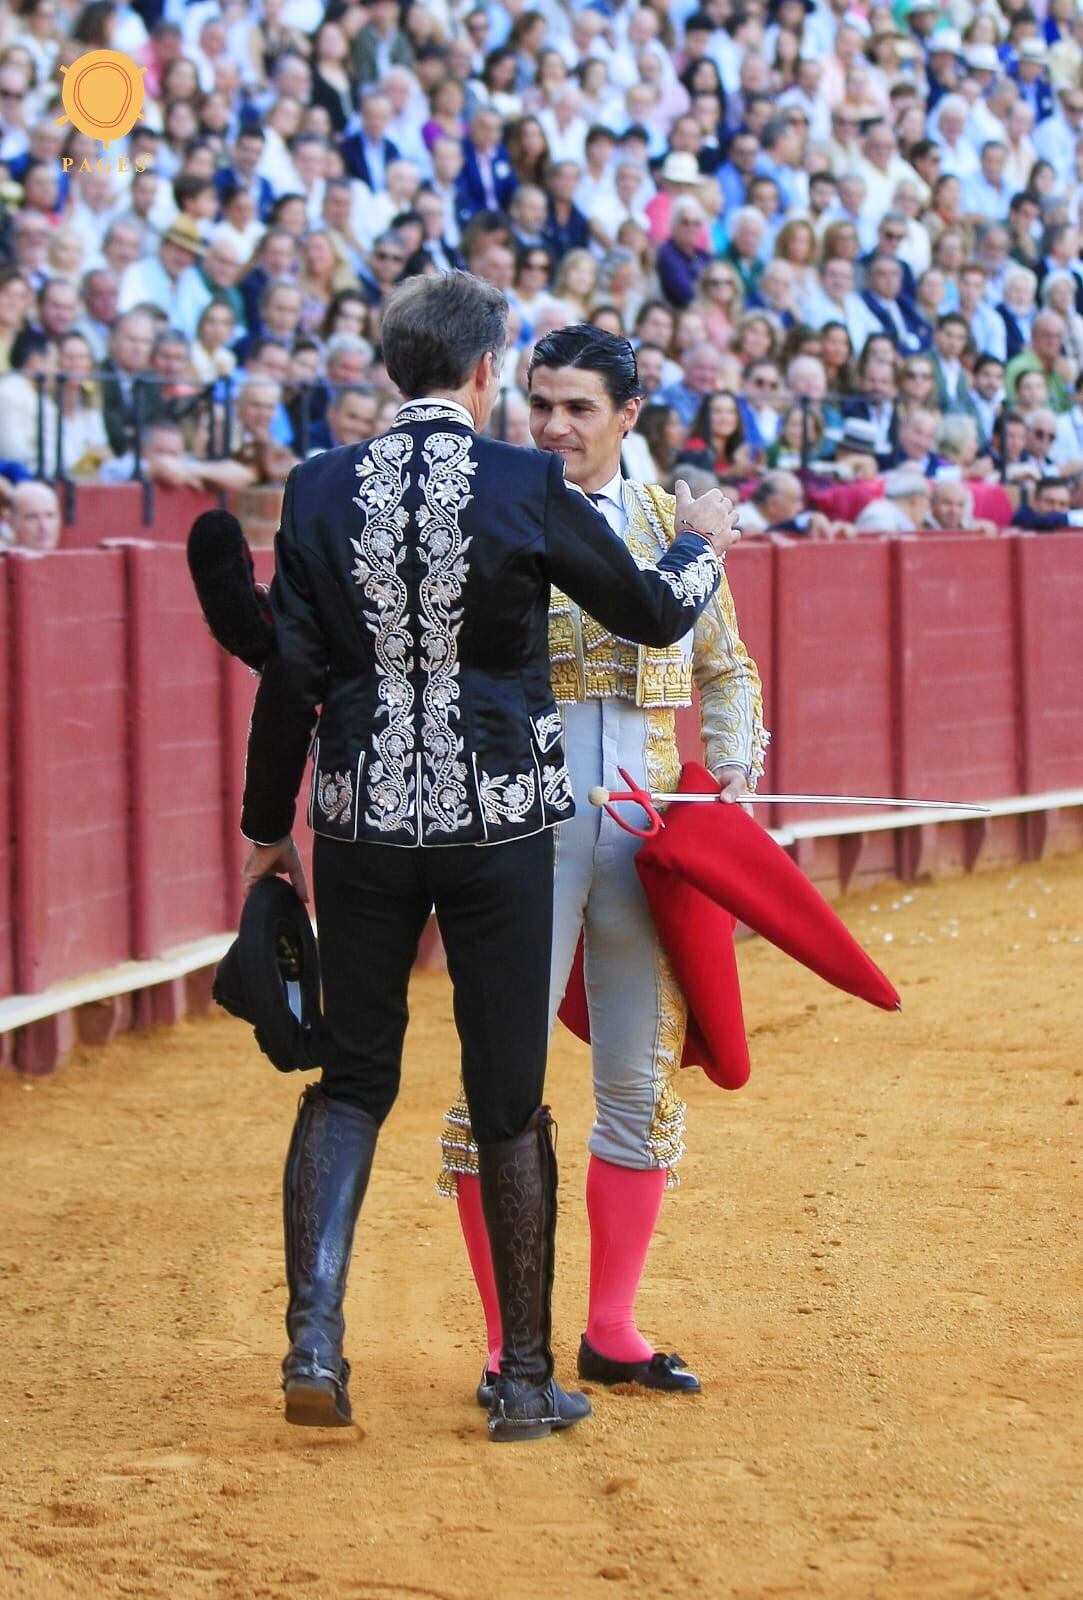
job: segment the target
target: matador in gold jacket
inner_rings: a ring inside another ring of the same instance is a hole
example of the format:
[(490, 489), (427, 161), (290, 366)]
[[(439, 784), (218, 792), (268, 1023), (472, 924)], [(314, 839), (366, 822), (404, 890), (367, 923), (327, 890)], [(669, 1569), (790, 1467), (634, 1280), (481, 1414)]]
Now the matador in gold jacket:
[[(615, 637), (562, 593), (552, 593), (549, 627), (553, 690), (560, 712), (547, 736), (563, 738), (578, 813), (557, 830), (550, 1026), (555, 1022), (582, 935), (595, 1105), (586, 1191), (591, 1238), (591, 1292), (579, 1356), (580, 1376), (601, 1383), (633, 1382), (651, 1388), (686, 1392), (700, 1387), (678, 1356), (655, 1352), (635, 1326), (634, 1301), (663, 1195), (684, 1150), (685, 1107), (675, 1087), (687, 1020), (687, 1008), (659, 942), (634, 865), (640, 841), (619, 828), (604, 812), (583, 803), (592, 786), (620, 787), (616, 768), (623, 767), (649, 791), (673, 791), (681, 776), (674, 711), (698, 701), (705, 762), (721, 780), (728, 799), (735, 799), (762, 774), (765, 746), (760, 677), (740, 638), (732, 596), (724, 573), (720, 588), (691, 632), (669, 649), (646, 648)], [(680, 524), (679, 502), (660, 488), (621, 478), (619, 448), (639, 412), (638, 376), (629, 342), (592, 328), (568, 328), (545, 337), (535, 348), (530, 370), (530, 426), (536, 445), (563, 455), (567, 477), (589, 494), (640, 565), (654, 564)], [(489, 1355), (478, 1398), (484, 1405), (500, 1359), (500, 1321), (477, 1185), (476, 1151), (462, 1095), (446, 1116), (440, 1190), (457, 1198), (463, 1232), (486, 1315)]]

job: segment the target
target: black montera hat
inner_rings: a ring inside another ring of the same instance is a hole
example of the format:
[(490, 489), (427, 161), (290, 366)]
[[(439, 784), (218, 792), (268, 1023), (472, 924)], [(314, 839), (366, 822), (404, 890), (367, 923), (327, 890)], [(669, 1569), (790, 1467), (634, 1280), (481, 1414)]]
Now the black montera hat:
[(217, 969), (212, 996), (225, 1010), (253, 1024), (258, 1045), (279, 1071), (310, 1070), (321, 1065), (319, 1054), (322, 1026), (318, 949), (307, 912), (291, 885), (280, 877), (261, 879), (249, 893), (241, 915), (239, 934)]

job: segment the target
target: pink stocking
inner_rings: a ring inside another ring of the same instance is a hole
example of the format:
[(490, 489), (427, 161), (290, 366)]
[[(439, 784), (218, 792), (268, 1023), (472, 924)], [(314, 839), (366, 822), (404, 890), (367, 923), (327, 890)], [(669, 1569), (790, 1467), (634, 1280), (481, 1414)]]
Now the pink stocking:
[(457, 1203), (460, 1222), (472, 1270), (481, 1301), (486, 1325), (488, 1348), (488, 1371), (499, 1372), (502, 1340), (501, 1318), (492, 1262), (490, 1244), (483, 1213), (479, 1180), (476, 1175), (457, 1174)]
[(592, 1156), (587, 1170), (586, 1197), (591, 1246), (590, 1285), (586, 1340), (601, 1354), (615, 1361), (637, 1362), (649, 1359), (654, 1349), (639, 1332), (634, 1321), (634, 1303), (667, 1180), (665, 1169), (633, 1169), (621, 1167)]

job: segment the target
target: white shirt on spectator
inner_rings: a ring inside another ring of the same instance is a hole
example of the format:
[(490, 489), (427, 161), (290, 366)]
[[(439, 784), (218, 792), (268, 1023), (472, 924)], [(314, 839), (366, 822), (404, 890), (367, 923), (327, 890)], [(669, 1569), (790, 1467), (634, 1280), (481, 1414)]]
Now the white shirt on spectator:
[(941, 147), (941, 176), (955, 176), (962, 182), (976, 174), (980, 169), (978, 157), (973, 148), (964, 138), (955, 146), (950, 145), (937, 127), (929, 136)]
[(265, 178), (271, 186), (276, 198), (287, 193), (294, 194), (303, 192), (303, 186), (285, 142), (274, 128), (265, 125), (265, 147), (256, 169), (257, 175)]
[(1072, 463), (1083, 461), (1083, 408), (1078, 403), (1058, 418), (1056, 437), (1051, 450), (1052, 457), (1059, 470)]
[(215, 225), (210, 235), (211, 241), (225, 240), (235, 248), (239, 262), (245, 263), (252, 258), (266, 230), (265, 225), (255, 218), (241, 231), (227, 221), (221, 221)]
[(998, 189), (979, 171), (962, 182), (962, 205), (964, 213), (1002, 222), (1007, 218), (1013, 191), (1006, 177)]
[(898, 258), (909, 266), (917, 278), (929, 267), (931, 260), (931, 246), (928, 233), (924, 225), (911, 217), (907, 222), (906, 236), (897, 252)]
[(138, 305), (147, 303), (160, 307), (167, 317), (169, 326), (178, 326), (177, 320), (186, 291), (184, 281), (188, 278), (187, 293), (191, 294), (192, 286), (191, 280), (199, 281), (194, 266), (183, 271), (174, 282), (156, 257), (133, 262), (121, 275), (118, 292), (118, 308), (122, 313)]
[[(0, 378), (0, 461), (16, 462), (33, 474), (37, 472), (39, 463), (38, 436), (39, 397), (36, 384), (20, 371), (13, 371)], [(47, 474), (54, 470), (56, 452), (56, 405), (49, 395), (44, 395), (41, 402), (43, 414), (43, 462)]]
[(1070, 175), (1074, 175), (1076, 152), (1083, 130), (1074, 132), (1063, 115), (1055, 114), (1039, 124), (1031, 136), (1034, 148), (1040, 158), (1049, 162), (1055, 169), (1062, 182)]
[(805, 301), (802, 312), (803, 320), (817, 331), (830, 321), (841, 321), (846, 325), (855, 351), (861, 352), (868, 337), (873, 334), (882, 332), (882, 326), (856, 292), (847, 293), (842, 307), (827, 296), (820, 285)]
[(589, 126), (584, 117), (576, 116), (562, 129), (558, 123), (555, 111), (546, 107), (536, 115), (545, 133), (549, 148), (551, 162), (572, 161), (582, 164), (585, 158), (585, 142)]
[(924, 199), (928, 194), (928, 190), (922, 179), (902, 156), (896, 154), (891, 157), (886, 172), (867, 160), (862, 160), (857, 169), (865, 182), (865, 211), (871, 212), (873, 221), (878, 223), (880, 219), (892, 206), (896, 189), (901, 181), (915, 184)]
[(854, 525), (858, 533), (908, 533), (916, 531), (916, 526), (893, 499), (879, 498), (864, 507), (858, 516)]

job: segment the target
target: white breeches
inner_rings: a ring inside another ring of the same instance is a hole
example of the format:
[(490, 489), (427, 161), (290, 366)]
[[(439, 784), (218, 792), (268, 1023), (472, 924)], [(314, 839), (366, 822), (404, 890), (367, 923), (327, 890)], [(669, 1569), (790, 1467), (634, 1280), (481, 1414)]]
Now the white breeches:
[[(585, 979), (590, 1020), (595, 1119), (588, 1146), (600, 1158), (628, 1168), (674, 1167), (683, 1152), (684, 1107), (673, 1088), (685, 1039), (686, 1007), (658, 939), (633, 861), (642, 841), (627, 833), (587, 799), (591, 787), (601, 784), (612, 790), (624, 787), (617, 770), (621, 765), (646, 788), (675, 788), (679, 767), (669, 713), (647, 712), (626, 701), (614, 699), (564, 705), (565, 747), (576, 803), (576, 815), (557, 829), (554, 935), (550, 1001), (551, 1028), (563, 997), (581, 930), (584, 936)], [(643, 813), (628, 807), (627, 816), (641, 827)]]

